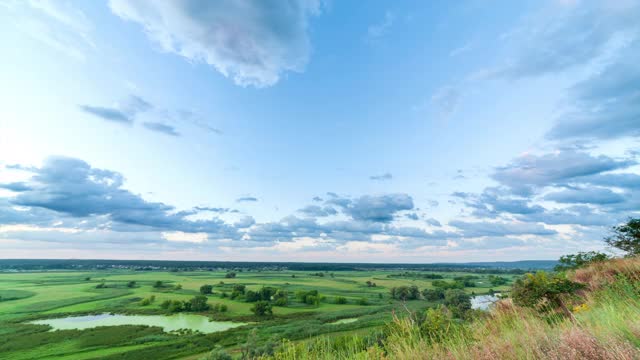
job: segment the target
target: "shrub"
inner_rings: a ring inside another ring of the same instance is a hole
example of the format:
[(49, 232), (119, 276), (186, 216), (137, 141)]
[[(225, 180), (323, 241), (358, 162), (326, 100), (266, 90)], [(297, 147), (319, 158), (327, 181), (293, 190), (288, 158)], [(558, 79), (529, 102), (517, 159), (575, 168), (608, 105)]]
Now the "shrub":
[(219, 313), (227, 312), (228, 308), (226, 304), (219, 303), (215, 303), (211, 308), (214, 312)]
[(134, 281), (130, 281), (127, 283), (127, 287), (130, 288), (134, 288), (136, 284), (136, 282)]
[(471, 309), (471, 300), (469, 295), (462, 290), (458, 289), (452, 289), (445, 291), (444, 303), (454, 316), (460, 318), (464, 318), (469, 310)]
[(204, 357), (200, 359), (202, 360), (232, 360), (232, 356), (227, 353), (224, 349), (221, 348), (217, 348), (213, 350), (208, 354)]
[(205, 295), (208, 294), (212, 294), (213, 285), (212, 287), (212, 285), (204, 284), (206, 285), (202, 285), (199, 290), (201, 294)]
[(424, 316), (419, 326), (420, 326), (421, 331), (425, 336), (427, 340), (439, 342), (447, 338), (453, 325), (451, 317), (443, 308), (435, 308), (437, 309), (430, 308), (425, 311)]
[(208, 300), (206, 296), (202, 295), (198, 295), (187, 302), (189, 303), (185, 302), (185, 305), (189, 304), (189, 306), (185, 306), (186, 309), (187, 307), (192, 311), (204, 311), (209, 309), (209, 305), (207, 303)]
[(445, 298), (445, 294), (443, 290), (439, 289), (426, 289), (422, 291), (422, 294), (425, 300), (432, 301), (437, 301), (442, 300)]
[(490, 282), (492, 286), (497, 286), (504, 285), (508, 283), (508, 279), (500, 276), (490, 275), (488, 277), (488, 281)]
[(390, 289), (390, 294), (393, 299), (401, 300), (405, 301), (406, 300), (414, 300), (419, 299), (420, 293), (418, 287), (414, 285), (410, 286), (404, 286), (394, 287)]
[(572, 296), (576, 291), (584, 287), (584, 285), (574, 282), (557, 274), (551, 276), (543, 271), (539, 271), (534, 274), (529, 273), (515, 282), (511, 293), (513, 300), (516, 305), (528, 307), (536, 307), (541, 310), (560, 308), (564, 314), (573, 320), (573, 315), (566, 305), (564, 297)]
[(337, 304), (347, 304), (347, 298), (339, 296), (335, 298), (334, 302)]
[(252, 306), (251, 310), (255, 315), (259, 316), (272, 315), (272, 308), (271, 304), (267, 301), (258, 301)]
[(321, 297), (320, 296), (319, 292), (316, 290), (311, 290), (309, 291), (300, 291), (296, 292), (296, 297), (300, 302), (311, 305), (318, 305)]
[(162, 281), (156, 281), (153, 286), (155, 288), (162, 288), (164, 285)]

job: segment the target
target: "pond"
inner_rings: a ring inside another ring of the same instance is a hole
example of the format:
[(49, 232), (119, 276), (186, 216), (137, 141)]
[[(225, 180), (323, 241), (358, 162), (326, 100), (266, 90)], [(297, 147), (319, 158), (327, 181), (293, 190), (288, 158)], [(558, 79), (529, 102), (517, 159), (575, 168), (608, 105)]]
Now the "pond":
[(346, 319), (342, 319), (332, 322), (328, 323), (331, 325), (335, 325), (352, 323), (358, 320), (358, 318), (344, 318)]
[(169, 332), (181, 329), (188, 329), (205, 333), (211, 333), (218, 332), (245, 325), (246, 323), (223, 321), (211, 321), (206, 317), (201, 315), (185, 314), (180, 314), (168, 316), (160, 315), (130, 315), (110, 314), (106, 314), (79, 316), (38, 320), (30, 322), (31, 324), (48, 325), (55, 330), (85, 329), (103, 326), (138, 325), (157, 326), (163, 328), (164, 332)]
[(499, 300), (499, 294), (495, 293), (497, 294), (491, 295), (480, 295), (471, 297), (472, 310), (473, 309), (485, 310), (489, 310), (490, 306), (494, 304), (495, 302)]

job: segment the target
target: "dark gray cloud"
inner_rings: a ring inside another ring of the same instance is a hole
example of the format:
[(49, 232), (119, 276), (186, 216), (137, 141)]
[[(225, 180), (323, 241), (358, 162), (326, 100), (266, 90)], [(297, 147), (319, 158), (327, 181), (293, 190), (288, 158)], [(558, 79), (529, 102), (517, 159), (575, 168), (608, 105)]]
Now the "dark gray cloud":
[(243, 229), (248, 228), (255, 224), (255, 219), (251, 216), (245, 216), (238, 221), (234, 223), (234, 227), (236, 228)]
[(519, 220), (529, 222), (540, 222), (551, 225), (558, 225), (563, 224), (587, 226), (610, 226), (619, 222), (608, 211), (604, 212), (598, 211), (589, 206), (580, 205), (559, 209), (547, 209), (543, 212), (516, 216)]
[(303, 71), (310, 55), (311, 47), (307, 34), (308, 18), (320, 11), (320, 2), (315, 0), (269, 1), (217, 1), (195, 0), (186, 2), (176, 1), (161, 3), (150, 0), (110, 0), (109, 5), (113, 13), (122, 18), (142, 25), (148, 37), (159, 45), (164, 51), (174, 53), (186, 58), (190, 61), (207, 63), (225, 76), (233, 79), (236, 84), (244, 86), (249, 85), (260, 87), (275, 85), (285, 71)]
[(392, 180), (393, 178), (392, 174), (390, 173), (383, 173), (385, 174), (370, 176), (369, 178), (370, 180), (383, 181)]
[(364, 221), (381, 222), (386, 223), (392, 221), (397, 213), (406, 210), (412, 210), (414, 207), (413, 200), (408, 194), (392, 194), (373, 196), (362, 196), (353, 200), (337, 197), (326, 201), (341, 206), (344, 213), (355, 220)]
[(236, 199), (236, 202), (256, 202), (259, 200), (255, 197), (248, 196), (246, 197), (241, 197)]
[(576, 179), (577, 182), (589, 184), (609, 187), (613, 187), (625, 189), (640, 189), (640, 175), (632, 173), (610, 173), (608, 174), (599, 174), (592, 176), (585, 177)]
[(0, 188), (3, 188), (11, 191), (18, 192), (30, 190), (31, 188), (29, 185), (24, 182), (10, 182), (12, 183), (8, 183), (0, 184)]
[(627, 168), (638, 163), (632, 159), (617, 160), (604, 155), (596, 156), (583, 152), (569, 150), (541, 155), (527, 155), (519, 157), (506, 166), (496, 168), (491, 178), (510, 188), (515, 192), (525, 195), (530, 193), (533, 188), (565, 183), (579, 177), (594, 175), (609, 171)]
[(406, 215), (405, 213), (405, 217), (408, 219), (413, 220), (419, 220), (419, 218), (418, 214), (414, 213), (408, 213)]
[(90, 114), (100, 118), (104, 120), (122, 123), (129, 124), (133, 124), (133, 118), (118, 109), (106, 107), (86, 105), (80, 105), (79, 108), (83, 111)]
[(517, 214), (529, 214), (544, 211), (541, 206), (531, 204), (529, 198), (516, 197), (509, 191), (504, 188), (488, 187), (481, 194), (477, 194), (460, 192), (454, 192), (452, 196), (462, 199), (467, 206), (473, 209), (472, 214), (479, 217), (485, 217), (494, 218), (504, 213)]
[(440, 227), (442, 226), (440, 222), (436, 219), (432, 218), (429, 218), (425, 220), (427, 224), (432, 225), (430, 226)]
[(237, 212), (237, 210), (228, 208), (217, 207), (197, 206), (193, 208), (195, 209), (193, 210), (200, 211), (206, 211), (220, 213)]
[(135, 95), (131, 95), (120, 105), (112, 107), (96, 106), (83, 104), (78, 106), (81, 110), (87, 113), (100, 118), (104, 120), (126, 124), (132, 124), (138, 114), (148, 111), (154, 107), (148, 102), (140, 97)]
[(71, 217), (82, 218), (102, 216), (111, 223), (110, 229), (122, 231), (141, 231), (142, 229), (164, 231), (203, 232), (234, 235), (234, 230), (219, 219), (190, 221), (185, 217), (194, 214), (194, 210), (179, 212), (174, 207), (158, 202), (149, 202), (137, 195), (123, 189), (123, 176), (116, 172), (94, 168), (82, 160), (65, 157), (50, 157), (44, 163), (42, 167), (33, 169), (33, 175), (24, 189), (11, 199), (11, 204), (38, 209), (44, 209)]
[(172, 136), (178, 137), (180, 135), (173, 126), (167, 125), (162, 123), (152, 122), (144, 122), (143, 125), (146, 129), (157, 132)]
[(298, 210), (298, 211), (308, 216), (315, 217), (326, 217), (331, 215), (335, 215), (338, 213), (333, 207), (327, 206), (310, 205)]
[(554, 230), (545, 228), (543, 225), (533, 223), (511, 222), (507, 223), (503, 222), (488, 222), (484, 221), (476, 222), (468, 222), (456, 220), (449, 222), (449, 225), (459, 229), (462, 231), (462, 236), (472, 238), (476, 237), (495, 236), (532, 235), (554, 235), (558, 233)]
[(550, 193), (544, 196), (544, 200), (560, 203), (587, 204), (593, 204), (602, 205), (620, 203), (624, 202), (626, 198), (625, 195), (614, 192), (608, 188), (590, 187), (586, 188), (580, 188), (566, 189), (559, 191)]
[(574, 102), (574, 110), (560, 117), (546, 136), (552, 139), (559, 139), (580, 138), (596, 140), (624, 137), (640, 137), (640, 93), (638, 89), (640, 85), (640, 70), (637, 65), (640, 61), (640, 40), (631, 44), (627, 45), (628, 49), (602, 71), (596, 73), (584, 81), (576, 85), (571, 89), (570, 93)]

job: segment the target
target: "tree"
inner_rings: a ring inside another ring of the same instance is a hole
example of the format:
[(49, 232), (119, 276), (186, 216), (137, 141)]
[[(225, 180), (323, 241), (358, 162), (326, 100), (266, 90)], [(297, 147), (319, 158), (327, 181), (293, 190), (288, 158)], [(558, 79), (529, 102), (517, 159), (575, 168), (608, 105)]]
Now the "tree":
[(155, 288), (162, 288), (164, 286), (162, 281), (156, 281), (153, 286)]
[(275, 293), (274, 297), (273, 295), (274, 300), (274, 304), (277, 306), (286, 306), (288, 303), (288, 293), (286, 290), (280, 289)]
[(134, 288), (136, 284), (136, 282), (134, 281), (130, 281), (127, 283), (127, 287), (130, 288)]
[(543, 271), (539, 271), (534, 274), (530, 273), (519, 279), (514, 284), (511, 294), (513, 301), (516, 305), (541, 309), (555, 309), (560, 308), (563, 313), (575, 322), (573, 315), (565, 303), (565, 299), (574, 295), (576, 291), (584, 287), (584, 285), (571, 281), (557, 274), (551, 276)]
[(415, 300), (420, 298), (420, 292), (417, 286), (413, 285), (411, 286), (403, 286), (395, 287), (391, 288), (390, 293), (393, 299), (402, 300), (404, 301), (409, 300)]
[(263, 286), (259, 291), (258, 293), (259, 293), (260, 300), (269, 301), (270, 301), (272, 297), (276, 294), (277, 290), (276, 288), (272, 287), (267, 287)]
[(231, 299), (235, 299), (239, 297), (240, 296), (245, 294), (246, 286), (241, 284), (236, 284), (234, 285), (233, 286), (231, 296), (230, 295)]
[(338, 304), (346, 304), (348, 302), (346, 297), (339, 296), (335, 298), (335, 303)]
[(214, 312), (219, 313), (225, 312), (229, 309), (228, 308), (226, 304), (219, 303), (215, 303), (211, 308)]
[(101, 283), (100, 283), (97, 285), (96, 286), (97, 290), (98, 289), (106, 288), (107, 287), (105, 283), (103, 282)]
[(466, 314), (471, 308), (471, 299), (469, 295), (464, 292), (464, 290), (456, 289), (451, 289), (445, 291), (444, 303), (447, 307), (452, 313), (456, 317), (463, 318)]
[(320, 295), (317, 290), (312, 290), (308, 291), (300, 291), (296, 292), (296, 298), (301, 302), (311, 305), (318, 305), (320, 300)]
[(631, 256), (640, 255), (640, 219), (636, 219), (630, 218), (627, 223), (613, 227), (612, 232), (613, 234), (605, 239), (605, 241), (608, 245), (626, 252), (626, 256)]
[(488, 277), (488, 281), (490, 282), (492, 286), (497, 286), (504, 285), (508, 283), (508, 279), (500, 276), (490, 275)]
[(167, 308), (168, 311), (173, 312), (180, 312), (184, 310), (183, 302), (178, 300), (174, 300), (172, 301), (171, 301)]
[(261, 300), (261, 297), (259, 293), (252, 290), (248, 290), (245, 294), (245, 301), (248, 302), (256, 302)]
[(272, 315), (272, 308), (271, 304), (267, 301), (257, 301), (250, 310), (256, 315), (259, 316)]
[(587, 252), (580, 252), (576, 254), (572, 254), (561, 256), (557, 264), (554, 268), (555, 271), (562, 271), (574, 269), (578, 268), (583, 267), (592, 263), (604, 261), (610, 258), (610, 256), (606, 254), (598, 252), (592, 251)]
[(228, 272), (225, 274), (225, 278), (234, 278), (236, 277), (236, 273), (234, 272)]
[(205, 311), (209, 309), (209, 305), (207, 303), (208, 300), (206, 296), (202, 295), (197, 295), (189, 301), (191, 311)]
[(213, 285), (212, 287), (212, 285), (204, 284), (206, 285), (202, 285), (199, 290), (201, 294), (205, 295), (208, 294), (212, 294)]
[(445, 298), (445, 294), (443, 290), (439, 289), (423, 289), (422, 294), (425, 299), (425, 300), (432, 301), (437, 301), (442, 300)]

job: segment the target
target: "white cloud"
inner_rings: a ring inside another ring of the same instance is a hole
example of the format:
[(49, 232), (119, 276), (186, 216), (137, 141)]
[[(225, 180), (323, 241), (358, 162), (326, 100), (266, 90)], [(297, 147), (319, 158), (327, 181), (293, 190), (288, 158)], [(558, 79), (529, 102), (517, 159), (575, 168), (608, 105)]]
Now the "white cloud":
[(319, 14), (320, 5), (318, 0), (272, 1), (193, 1), (111, 0), (109, 4), (113, 13), (124, 19), (141, 23), (150, 39), (159, 44), (162, 50), (180, 55), (193, 62), (205, 62), (227, 77), (231, 77), (236, 84), (243, 86), (252, 85), (258, 87), (271, 86), (278, 82), (283, 73), (290, 71), (302, 72), (312, 51), (307, 32), (309, 15)]
[(168, 241), (179, 242), (202, 243), (206, 242), (208, 239), (208, 235), (205, 233), (188, 233), (180, 231), (176, 231), (174, 232), (163, 232), (162, 235), (163, 238)]

